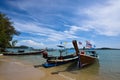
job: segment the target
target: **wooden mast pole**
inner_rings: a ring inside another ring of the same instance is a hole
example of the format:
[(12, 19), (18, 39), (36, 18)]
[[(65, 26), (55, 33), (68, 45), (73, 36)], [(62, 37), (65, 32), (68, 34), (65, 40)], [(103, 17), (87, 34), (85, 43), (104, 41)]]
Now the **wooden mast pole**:
[(72, 41), (75, 51), (76, 51), (76, 55), (80, 54), (79, 53), (78, 44), (77, 46), (77, 41), (75, 40)]
[(81, 68), (81, 63), (79, 51), (77, 43), (77, 41), (75, 40), (72, 41), (75, 51), (76, 51), (76, 55), (78, 56), (78, 67)]

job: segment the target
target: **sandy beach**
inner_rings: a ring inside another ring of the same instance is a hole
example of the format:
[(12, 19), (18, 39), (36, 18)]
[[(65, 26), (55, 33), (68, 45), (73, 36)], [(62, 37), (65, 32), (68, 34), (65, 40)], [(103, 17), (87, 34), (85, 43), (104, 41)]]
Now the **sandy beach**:
[(45, 73), (43, 77), (42, 76), (40, 80), (77, 80), (69, 76), (64, 75), (62, 72), (59, 73), (57, 68), (47, 68), (47, 69), (42, 67), (38, 69), (40, 69), (41, 70), (45, 72), (43, 73)]
[(120, 57), (119, 59), (120, 53), (119, 55), (120, 50), (106, 50), (108, 51), (103, 50), (98, 52), (100, 53), (99, 55), (100, 57), (98, 61), (97, 61), (93, 64), (87, 67), (80, 69), (78, 69), (77, 64), (73, 63), (70, 63), (62, 65), (55, 67), (49, 68), (45, 68), (38, 65), (42, 65), (40, 64), (44, 63), (44, 60), (41, 55), (34, 56), (36, 55), (30, 56), (0, 56), (0, 80), (120, 80), (120, 64), (118, 64), (120, 61)]
[(33, 65), (25, 64), (19, 61), (17, 61), (13, 59), (9, 58), (5, 56), (0, 56), (0, 80), (76, 80), (74, 79), (73, 79), (64, 75), (60, 73), (56, 73), (55, 74), (53, 73), (52, 75), (53, 70), (54, 71), (56, 70), (53, 68), (46, 68), (48, 69), (41, 67), (37, 67), (36, 69)]

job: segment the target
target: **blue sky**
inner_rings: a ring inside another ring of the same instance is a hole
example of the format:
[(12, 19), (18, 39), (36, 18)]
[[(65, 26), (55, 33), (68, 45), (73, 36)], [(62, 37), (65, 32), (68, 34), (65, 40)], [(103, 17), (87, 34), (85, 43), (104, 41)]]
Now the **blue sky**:
[[(96, 45), (96, 47), (105, 47), (120, 48), (120, 4), (120, 0), (0, 0), (0, 12), (2, 12), (6, 14), (11, 20), (11, 21), (15, 23), (13, 24), (16, 29), (22, 33), (18, 36), (14, 36), (14, 39), (18, 41), (17, 45), (25, 45), (30, 46), (36, 48), (43, 48), (47, 47), (52, 48), (56, 48), (56, 45), (60, 44), (60, 42), (64, 42), (62, 43), (67, 47), (72, 47), (72, 43), (71, 42), (72, 40), (76, 40), (82, 42), (84, 47), (86, 40), (90, 41), (93, 45)], [(83, 46), (78, 46), (81, 47)]]

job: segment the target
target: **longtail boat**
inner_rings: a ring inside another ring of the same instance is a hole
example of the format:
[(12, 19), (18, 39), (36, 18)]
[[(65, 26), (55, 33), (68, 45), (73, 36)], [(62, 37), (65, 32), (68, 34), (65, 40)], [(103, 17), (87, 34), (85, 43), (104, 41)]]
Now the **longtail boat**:
[[(94, 63), (94, 62), (97, 57), (96, 52), (94, 51), (88, 53), (92, 53), (92, 55), (86, 55), (85, 52), (81, 51), (81, 53), (78, 48), (77, 42), (78, 41), (74, 40), (72, 42), (76, 52), (75, 53), (70, 55), (62, 56), (62, 51), (60, 51), (60, 56), (49, 56), (47, 52), (45, 50), (43, 53), (43, 57), (47, 60), (45, 61), (47, 62), (42, 65), (47, 68), (50, 67), (58, 66), (66, 63), (71, 62), (78, 61), (79, 65), (79, 67), (83, 67), (90, 64)], [(58, 47), (62, 47), (64, 46), (60, 46)]]
[(89, 55), (85, 54), (88, 52), (86, 51), (87, 52), (83, 51), (80, 52), (78, 48), (77, 41), (75, 40), (73, 40), (73, 45), (75, 49), (76, 53), (77, 56), (78, 54), (78, 57), (79, 67), (83, 67), (91, 64), (94, 63), (97, 58), (98, 60), (98, 56), (96, 52), (94, 51), (88, 51)]
[(3, 55), (8, 56), (14, 56), (27, 55), (40, 55), (45, 51), (43, 50), (39, 51), (34, 51), (26, 52), (22, 51), (14, 52), (4, 52)]

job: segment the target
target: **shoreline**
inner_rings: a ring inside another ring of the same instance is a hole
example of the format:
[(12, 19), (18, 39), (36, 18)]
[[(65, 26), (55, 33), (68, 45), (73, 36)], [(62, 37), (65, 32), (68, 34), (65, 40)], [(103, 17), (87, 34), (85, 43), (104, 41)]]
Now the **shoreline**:
[(64, 75), (60, 73), (56, 74), (52, 74), (53, 70), (54, 71), (56, 70), (53, 68), (46, 68), (42, 67), (34, 68), (34, 66), (29, 64), (22, 63), (21, 61), (17, 61), (8, 57), (4, 56), (0, 56), (0, 79), (5, 80), (76, 80), (74, 79), (73, 79)]
[(38, 70), (33, 67), (30, 65), (25, 65), (24, 63), (10, 59), (6, 57), (2, 56), (0, 56), (0, 79), (5, 80), (40, 80), (42, 76), (43, 77), (45, 74), (42, 70)]

